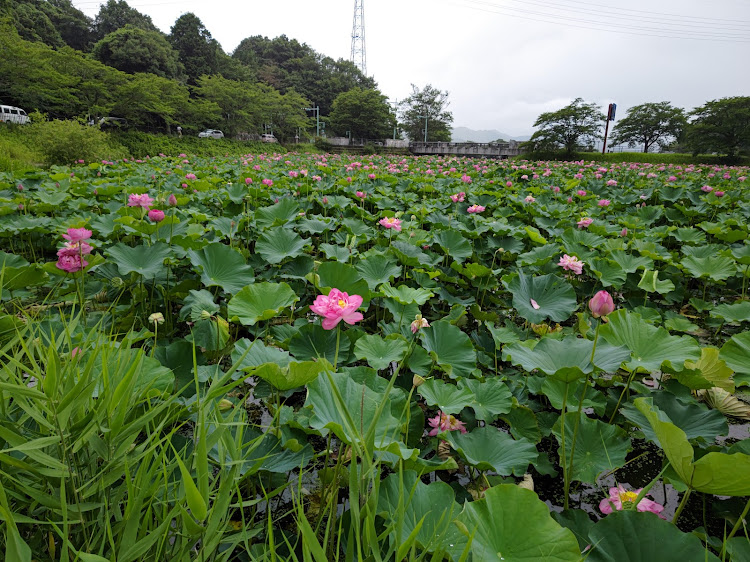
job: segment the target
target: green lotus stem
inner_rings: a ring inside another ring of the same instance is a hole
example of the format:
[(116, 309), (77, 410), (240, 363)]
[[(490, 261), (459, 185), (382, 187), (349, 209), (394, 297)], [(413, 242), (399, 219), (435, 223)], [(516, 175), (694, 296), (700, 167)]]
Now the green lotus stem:
[(334, 372), (336, 372), (337, 368), (337, 364), (340, 345), (340, 335), (341, 329), (339, 324), (337, 327), (336, 348), (335, 347), (334, 367)]
[(628, 392), (631, 383), (635, 375), (635, 371), (631, 372), (625, 387), (621, 393), (615, 408), (609, 420), (610, 425), (612, 423), (618, 411), (623, 398), (626, 392)]
[(745, 518), (750, 510), (750, 498), (744, 507), (743, 511), (727, 537), (726, 538), (722, 546), (721, 554), (722, 560), (725, 552), (726, 542), (732, 538), (743, 524)]
[(569, 383), (565, 382), (565, 392), (563, 398), (561, 417), (561, 458), (564, 483), (564, 509), (567, 510), (569, 506), (569, 476), (567, 470), (567, 466), (565, 448), (565, 435), (566, 429), (565, 422), (568, 390), (569, 388)]
[(672, 520), (672, 523), (675, 524), (679, 518), (692, 492), (692, 488), (688, 487), (687, 491), (684, 493), (680, 503), (676, 511)]
[(747, 284), (747, 278), (748, 268), (750, 268), (749, 264), (745, 269), (743, 275), (742, 285), (741, 300), (745, 300)]

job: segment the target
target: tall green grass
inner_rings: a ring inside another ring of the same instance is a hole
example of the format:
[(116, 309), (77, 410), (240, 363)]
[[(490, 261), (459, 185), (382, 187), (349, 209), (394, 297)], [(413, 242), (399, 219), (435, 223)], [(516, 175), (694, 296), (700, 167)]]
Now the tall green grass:
[(11, 125), (0, 125), (0, 172), (22, 172), (35, 169), (43, 165), (44, 158), (40, 152), (31, 147), (28, 143), (28, 139), (24, 139), (22, 134), (18, 133), (18, 127)]

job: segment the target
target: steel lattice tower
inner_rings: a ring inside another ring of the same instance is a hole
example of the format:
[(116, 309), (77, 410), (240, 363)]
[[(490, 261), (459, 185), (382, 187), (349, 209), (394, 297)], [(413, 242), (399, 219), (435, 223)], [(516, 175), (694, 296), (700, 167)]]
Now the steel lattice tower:
[(355, 0), (352, 32), (351, 39), (351, 60), (361, 71), (365, 75), (367, 75), (366, 68), (365, 28), (363, 0)]

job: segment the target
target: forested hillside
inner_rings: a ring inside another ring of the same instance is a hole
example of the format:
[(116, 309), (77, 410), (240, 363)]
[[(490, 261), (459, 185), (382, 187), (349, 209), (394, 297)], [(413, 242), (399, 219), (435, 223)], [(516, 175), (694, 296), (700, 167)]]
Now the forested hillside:
[(185, 12), (164, 35), (149, 18), (121, 0), (108, 0), (93, 20), (72, 5), (71, 0), (0, 0), (0, 102), (47, 114), (51, 118), (95, 119), (106, 115), (126, 118), (130, 127), (151, 131), (170, 132), (178, 125), (188, 134), (206, 127), (221, 128), (228, 136), (273, 132), (281, 141), (293, 138), (298, 131), (311, 130), (311, 114), (303, 108), (318, 105), (322, 116), (328, 115), (338, 95), (357, 88), (365, 90), (377, 89), (374, 79), (364, 76), (350, 61), (332, 59), (285, 35), (272, 39), (261, 36), (248, 37), (230, 54), (225, 52), (195, 14)]

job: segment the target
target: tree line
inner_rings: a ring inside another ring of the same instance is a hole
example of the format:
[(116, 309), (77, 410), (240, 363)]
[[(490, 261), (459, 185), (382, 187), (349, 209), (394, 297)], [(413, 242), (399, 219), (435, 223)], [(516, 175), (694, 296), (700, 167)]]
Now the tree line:
[[(622, 119), (616, 120), (608, 145), (625, 144), (632, 148), (637, 146), (647, 153), (655, 148), (676, 152), (715, 153), (734, 159), (750, 150), (750, 96), (734, 96), (710, 101), (689, 112), (668, 102), (650, 102), (630, 107)], [(533, 125), (538, 128), (525, 146), (534, 151), (562, 150), (567, 154), (582, 150), (593, 150), (594, 143), (601, 140), (607, 117), (596, 104), (577, 98), (570, 104), (556, 111), (542, 113)]]
[(258, 35), (244, 39), (231, 54), (226, 54), (195, 14), (187, 13), (177, 18), (168, 35), (161, 32), (149, 17), (120, 0), (106, 0), (93, 20), (72, 5), (70, 0), (0, 0), (0, 101), (46, 114), (51, 118), (93, 120), (109, 115), (126, 119), (129, 127), (147, 131), (173, 132), (178, 124), (186, 134), (209, 127), (221, 129), (228, 136), (273, 132), (282, 142), (317, 132), (314, 106), (326, 134), (375, 139), (405, 134), (421, 140), (426, 116), (429, 140), (450, 140), (451, 113), (447, 111), (447, 93), (429, 85), (421, 89), (413, 86), (412, 95), (396, 107), (390, 104), (372, 77), (365, 76), (352, 62), (319, 54), (309, 46), (283, 35), (272, 39)]

